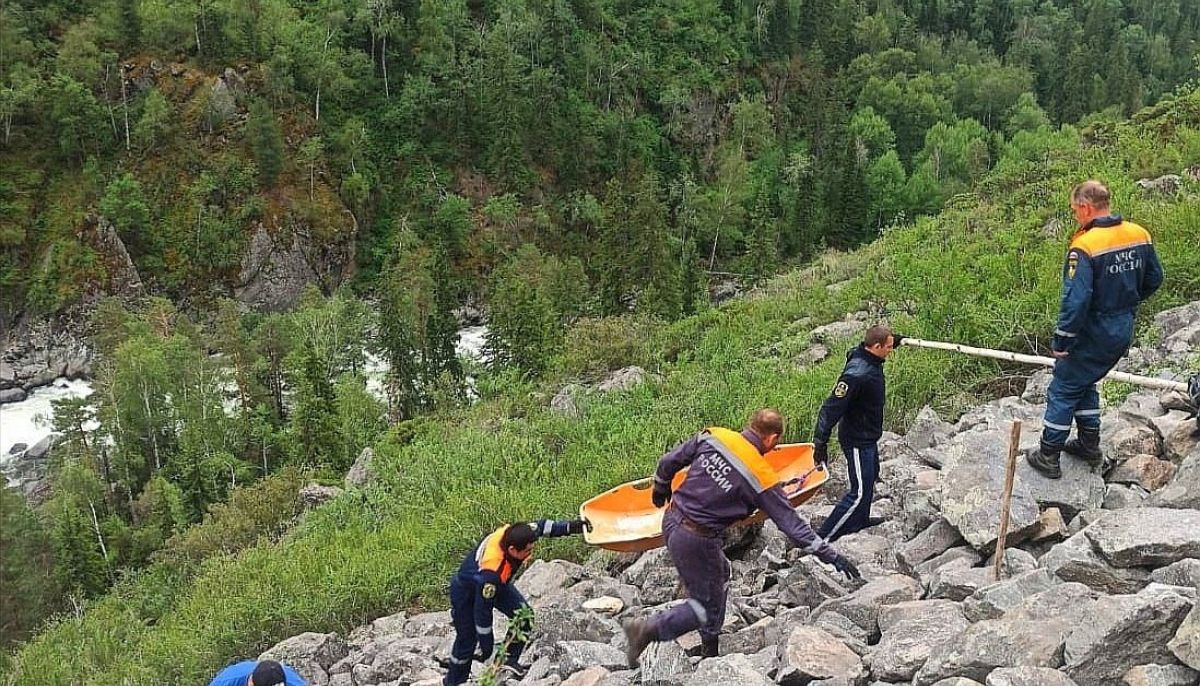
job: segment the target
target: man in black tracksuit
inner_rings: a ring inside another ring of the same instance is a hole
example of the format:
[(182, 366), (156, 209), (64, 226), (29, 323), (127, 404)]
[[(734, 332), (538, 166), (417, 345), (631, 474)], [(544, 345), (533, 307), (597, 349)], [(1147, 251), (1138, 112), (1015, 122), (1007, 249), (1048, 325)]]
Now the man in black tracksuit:
[(878, 524), (882, 521), (869, 516), (879, 469), (877, 442), (882, 433), (885, 392), (884, 361), (902, 337), (894, 335), (887, 326), (878, 325), (867, 330), (863, 343), (848, 353), (846, 366), (820, 411), (814, 437), (814, 461), (824, 467), (828, 462), (828, 444), (833, 428), (840, 423), (839, 442), (847, 459), (850, 488), (821, 527), (819, 534), (822, 539), (832, 541), (849, 534)]

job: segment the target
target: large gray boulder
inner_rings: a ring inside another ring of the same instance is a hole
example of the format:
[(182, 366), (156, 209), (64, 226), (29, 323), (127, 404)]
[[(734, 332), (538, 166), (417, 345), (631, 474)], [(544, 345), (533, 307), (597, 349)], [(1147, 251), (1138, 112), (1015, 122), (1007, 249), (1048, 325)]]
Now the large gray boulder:
[(766, 616), (750, 625), (731, 634), (721, 637), (720, 646), (720, 654), (730, 654), (734, 653), (753, 654), (758, 652), (769, 646), (777, 646), (783, 638), (779, 624), (773, 616)]
[(1125, 686), (1194, 686), (1200, 682), (1200, 672), (1182, 665), (1154, 665), (1142, 665), (1132, 668), (1124, 675), (1122, 683)]
[[(976, 431), (955, 436), (950, 443), (960, 449), (959, 456), (943, 475), (941, 487), (942, 499), (941, 511), (946, 520), (957, 528), (967, 542), (978, 550), (990, 550), (994, 545), (999, 531), (1000, 509), (997, 505), (1002, 496), (1005, 479), (1007, 452), (1007, 433), (997, 430), (984, 432)], [(1015, 545), (1036, 531), (1040, 510), (1032, 492), (1021, 479), (1014, 484), (1011, 500), (1008, 536), (1009, 545)]]
[(1062, 663), (1063, 644), (1077, 623), (1083, 620), (1094, 600), (1094, 593), (1082, 584), (1064, 583), (1027, 599), (1020, 607), (995, 620), (984, 620), (972, 625), (956, 638), (933, 651), (914, 679), (915, 686), (930, 686), (942, 679), (958, 676), (982, 681), (994, 669), (1001, 667), (1059, 667)]
[(848, 648), (861, 657), (866, 655), (869, 649), (869, 644), (873, 639), (874, 632), (869, 632), (856, 624), (848, 618), (835, 612), (825, 612), (811, 621), (811, 626), (824, 631), (840, 641)]
[(329, 486), (313, 483), (302, 487), (299, 492), (299, 499), (303, 508), (310, 509), (318, 507), (338, 497), (344, 490), (335, 486)]
[(985, 686), (1077, 686), (1076, 682), (1061, 672), (1053, 669), (1034, 667), (1018, 667), (1014, 668), (1000, 668), (993, 671), (986, 677)]
[(953, 430), (953, 425), (943, 421), (932, 407), (926, 405), (918, 413), (905, 435), (905, 439), (909, 446), (916, 450), (932, 448), (948, 440)]
[(559, 607), (539, 608), (536, 613), (535, 628), (535, 635), (538, 641), (552, 644), (562, 641), (587, 641), (601, 643), (609, 643), (622, 633), (620, 626), (615, 620), (588, 611), (576, 611)]
[(1200, 449), (1192, 451), (1183, 461), (1167, 485), (1151, 495), (1146, 504), (1153, 507), (1159, 507), (1185, 509), (1200, 509)]
[(597, 666), (589, 668), (571, 675), (565, 680), (561, 682), (563, 686), (600, 686), (611, 673), (607, 668)]
[(27, 394), (25, 390), (21, 388), (9, 388), (7, 389), (0, 390), (0, 404), (13, 403), (17, 403), (26, 400)]
[(1193, 669), (1200, 670), (1200, 604), (1192, 608), (1178, 628), (1175, 635), (1168, 643), (1168, 647), (1172, 654), (1182, 663)]
[(1200, 587), (1200, 559), (1188, 558), (1155, 570), (1150, 575), (1150, 579), (1155, 582), (1166, 585), (1190, 587)]
[(1065, 672), (1079, 683), (1101, 686), (1119, 686), (1122, 675), (1135, 666), (1170, 661), (1172, 655), (1166, 646), (1193, 605), (1192, 600), (1166, 587), (1152, 586), (1137, 594), (1102, 597), (1096, 600), (1086, 617), (1068, 636), (1064, 650)]
[(643, 601), (652, 605), (669, 601), (675, 597), (678, 580), (678, 576), (667, 550), (663, 547), (643, 553), (641, 557), (621, 574), (620, 581), (641, 589)]
[(1176, 174), (1167, 174), (1152, 179), (1148, 178), (1140, 179), (1135, 184), (1148, 196), (1171, 197), (1179, 193), (1183, 185), (1182, 177)]
[(1064, 622), (1049, 620), (1022, 622), (1001, 619), (982, 621), (972, 625), (963, 632), (932, 651), (929, 658), (915, 676), (913, 683), (919, 686), (927, 686), (950, 676), (965, 676), (976, 680), (983, 679), (995, 668), (1005, 666), (1055, 667), (1061, 663), (1062, 644), (1069, 629)]
[(365, 487), (374, 477), (373, 463), (374, 459), (374, 450), (370, 447), (365, 447), (360, 453), (346, 475), (344, 481), (346, 489), (361, 488)]
[(960, 559), (944, 565), (931, 574), (927, 586), (927, 597), (934, 599), (944, 599), (957, 602), (961, 602), (993, 581), (992, 569), (974, 566), (969, 559)]
[(912, 572), (917, 565), (945, 552), (951, 548), (962, 544), (964, 540), (958, 530), (943, 518), (939, 518), (915, 537), (898, 547), (896, 553), (901, 569), (907, 572)]
[(569, 675), (592, 666), (600, 666), (612, 671), (624, 669), (626, 665), (626, 658), (624, 652), (611, 645), (607, 644), (585, 641), (562, 641), (555, 645), (554, 659), (558, 664), (561, 673)]
[(1090, 539), (1083, 530), (1053, 547), (1039, 559), (1039, 565), (1064, 581), (1082, 583), (1102, 593), (1134, 593), (1145, 585), (1150, 572), (1140, 568), (1118, 568), (1113, 566), (1095, 550)]
[(1200, 442), (1200, 434), (1196, 430), (1196, 421), (1189, 412), (1173, 410), (1162, 416), (1153, 418), (1151, 422), (1163, 440), (1163, 457), (1175, 462), (1182, 462), (1186, 457)]
[(944, 600), (906, 601), (882, 608), (879, 621), (882, 637), (878, 644), (870, 651), (869, 660), (872, 676), (886, 681), (901, 682), (911, 680), (933, 651), (954, 639), (970, 625), (957, 603)]
[(1101, 437), (1101, 449), (1107, 464), (1116, 464), (1133, 455), (1145, 454), (1155, 456), (1161, 456), (1163, 452), (1162, 435), (1148, 422), (1132, 422), (1118, 418), (1114, 421), (1106, 421), (1102, 424)]
[(543, 599), (550, 597), (575, 584), (589, 574), (582, 565), (564, 560), (539, 560), (534, 561), (518, 578), (517, 583), (522, 593), (534, 607), (539, 607)]
[(1105, 495), (1102, 507), (1105, 510), (1120, 510), (1141, 507), (1150, 494), (1141, 486), (1134, 484), (1125, 484), (1111, 483), (1106, 485)]
[(810, 333), (810, 339), (818, 343), (831, 344), (844, 341), (850, 341), (860, 339), (867, 327), (865, 323), (868, 315), (864, 312), (859, 312), (846, 315), (842, 321), (834, 322), (813, 329)]
[(643, 368), (636, 366), (630, 366), (612, 372), (606, 378), (596, 385), (595, 390), (600, 393), (606, 393), (612, 391), (628, 391), (647, 381), (650, 377)]
[[(1064, 455), (1060, 460), (1062, 479), (1049, 479), (1028, 465), (1026, 459), (1019, 459), (1017, 465), (1016, 480), (1026, 487), (1036, 502), (1042, 507), (1059, 509), (1064, 518), (1069, 519), (1081, 511), (1100, 507), (1104, 500), (1105, 492), (1104, 479), (1098, 474), (1094, 473), (1088, 464), (1080, 460)], [(1032, 443), (1028, 448), (1033, 448), (1037, 443)]]
[(687, 655), (677, 642), (673, 641), (651, 643), (640, 658), (641, 682), (643, 686), (680, 686), (695, 669)]
[(1114, 511), (1083, 531), (1097, 551), (1112, 565), (1118, 567), (1155, 567), (1170, 564), (1184, 558), (1200, 557), (1200, 511), (1144, 507)]
[(858, 680), (865, 678), (866, 672), (861, 658), (843, 643), (827, 632), (817, 627), (802, 626), (794, 629), (781, 649), (779, 670), (776, 679), (781, 686), (804, 686), (815, 680), (839, 678)]
[(335, 633), (324, 634), (307, 632), (282, 641), (260, 655), (258, 660), (271, 659), (286, 664), (297, 671), (312, 686), (326, 686), (330, 680), (329, 669), (350, 652), (345, 642)]
[(1136, 455), (1120, 463), (1108, 476), (1109, 483), (1136, 484), (1149, 491), (1155, 491), (1168, 483), (1174, 475), (1177, 469), (1174, 464), (1151, 455)]
[(1035, 569), (998, 582), (992, 583), (977, 590), (962, 603), (962, 612), (971, 622), (1000, 618), (1008, 611), (1018, 607), (1029, 597), (1049, 589), (1061, 581), (1046, 569)]
[(413, 683), (427, 679), (439, 677), (443, 671), (435, 656), (413, 649), (414, 638), (382, 642), (378, 644), (369, 652), (370, 656), (351, 666), (349, 673), (354, 684), (378, 684), (394, 682)]
[(734, 654), (726, 656), (702, 660), (694, 673), (690, 674), (684, 682), (684, 686), (730, 686), (734, 684), (749, 686), (773, 686), (774, 682), (761, 673), (745, 655)]
[(920, 585), (914, 578), (900, 574), (893, 574), (873, 579), (849, 595), (828, 600), (817, 607), (813, 614), (815, 618), (828, 611), (835, 612), (846, 617), (872, 635), (877, 629), (877, 622), (880, 609), (887, 605), (919, 599), (921, 592)]

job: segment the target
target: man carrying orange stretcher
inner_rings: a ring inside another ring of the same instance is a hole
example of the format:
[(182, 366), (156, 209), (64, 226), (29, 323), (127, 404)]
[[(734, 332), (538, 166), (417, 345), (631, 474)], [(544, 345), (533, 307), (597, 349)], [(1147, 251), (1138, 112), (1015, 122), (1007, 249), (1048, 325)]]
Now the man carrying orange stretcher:
[[(656, 508), (670, 504), (663, 516), (662, 529), (666, 545), (690, 599), (649, 619), (626, 621), (625, 626), (629, 667), (636, 667), (642, 652), (651, 642), (671, 640), (699, 628), (704, 658), (718, 655), (718, 637), (724, 621), (731, 567), (723, 552), (722, 531), (761, 508), (796, 544), (852, 579), (862, 578), (854, 564), (821, 539), (793, 508), (783, 490), (782, 482), (763, 456), (775, 448), (783, 431), (783, 419), (776, 410), (764, 408), (755, 412), (747, 428), (740, 432), (721, 428), (709, 428), (679, 445), (660, 459), (654, 478), (653, 501)], [(673, 495), (670, 484), (677, 471), (688, 467), (687, 478)]]

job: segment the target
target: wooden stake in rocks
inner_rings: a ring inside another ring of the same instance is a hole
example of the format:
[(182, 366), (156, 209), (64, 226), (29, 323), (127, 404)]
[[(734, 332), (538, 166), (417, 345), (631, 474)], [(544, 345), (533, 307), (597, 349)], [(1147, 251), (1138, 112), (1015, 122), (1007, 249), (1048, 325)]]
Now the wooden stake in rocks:
[(1000, 525), (995, 553), (994, 576), (995, 580), (1000, 581), (1004, 560), (1005, 541), (1009, 525), (1010, 509), (1010, 503), (1014, 480), (1022, 424), (1020, 420), (1015, 420), (1012, 425), (1010, 436), (1008, 455), (1006, 478), (1002, 497)]

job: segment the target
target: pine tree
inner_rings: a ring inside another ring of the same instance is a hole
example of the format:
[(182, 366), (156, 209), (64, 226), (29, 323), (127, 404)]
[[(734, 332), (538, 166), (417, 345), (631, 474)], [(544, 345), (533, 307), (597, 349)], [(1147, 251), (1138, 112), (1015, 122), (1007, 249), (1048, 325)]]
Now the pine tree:
[(276, 117), (265, 100), (257, 99), (251, 104), (247, 124), (247, 137), (257, 164), (262, 185), (272, 188), (283, 168), (284, 160), (284, 152), (282, 134)]
[(747, 241), (747, 269), (759, 282), (774, 273), (779, 263), (779, 234), (778, 223), (771, 205), (769, 190), (763, 187), (756, 195), (755, 203), (750, 215), (751, 224)]
[(393, 419), (400, 420), (414, 417), (425, 404), (425, 395), (422, 389), (425, 330), (435, 301), (435, 286), (431, 272), (433, 260), (432, 251), (410, 230), (401, 230), (396, 235), (385, 259), (378, 287), (379, 305), (379, 339), (380, 351), (389, 364), (387, 390)]
[(125, 54), (132, 54), (139, 50), (141, 43), (141, 20), (138, 8), (138, 0), (119, 0), (119, 8), (123, 45)]

